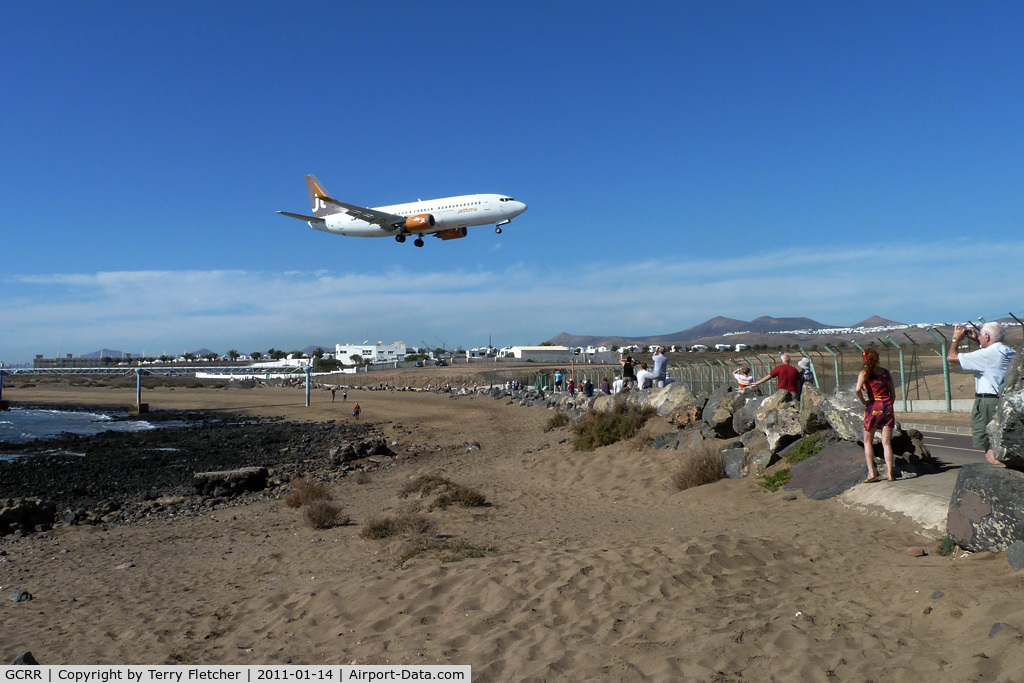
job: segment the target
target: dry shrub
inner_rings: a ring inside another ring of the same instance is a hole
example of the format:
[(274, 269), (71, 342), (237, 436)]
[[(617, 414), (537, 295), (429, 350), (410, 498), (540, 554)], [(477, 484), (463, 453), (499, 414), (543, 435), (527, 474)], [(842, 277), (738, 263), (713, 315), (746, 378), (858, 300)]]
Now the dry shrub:
[(722, 454), (713, 444), (704, 443), (684, 454), (678, 468), (670, 479), (673, 490), (680, 491), (721, 480), (722, 476)]
[(446, 509), (450, 505), (456, 504), (464, 507), (480, 507), (486, 505), (487, 501), (484, 495), (478, 491), (461, 485), (454, 485), (447, 490), (439, 495), (431, 504), (431, 508), (437, 507), (442, 509)]
[(370, 479), (370, 475), (366, 471), (362, 470), (358, 470), (353, 474), (351, 476), (355, 484), (359, 485), (363, 485), (369, 483)]
[(455, 504), (465, 507), (479, 507), (487, 504), (486, 497), (478, 491), (452, 481), (438, 475), (423, 475), (405, 485), (399, 493), (400, 497), (404, 498), (412, 494), (428, 495), (437, 492), (438, 494), (428, 509), (438, 508), (445, 509), (449, 506)]
[(308, 525), (315, 529), (325, 529), (349, 524), (351, 519), (347, 516), (342, 514), (341, 509), (336, 505), (326, 500), (315, 500), (307, 504), (303, 509), (303, 516)]
[(293, 491), (285, 496), (283, 500), (286, 505), (291, 508), (297, 508), (311, 503), (315, 501), (325, 501), (331, 498), (330, 494), (326, 486), (322, 484), (305, 480), (300, 478), (293, 481)]
[(544, 429), (545, 432), (560, 428), (571, 423), (571, 419), (566, 413), (555, 412), (548, 420)]
[(432, 532), (435, 526), (433, 520), (418, 514), (402, 514), (402, 515), (372, 518), (367, 521), (360, 532), (360, 537), (368, 539), (383, 539), (402, 534), (426, 534)]
[(399, 492), (400, 498), (405, 498), (413, 494), (427, 495), (439, 489), (444, 489), (455, 485), (454, 483), (447, 479), (438, 475), (421, 475), (404, 486)]
[(653, 408), (622, 404), (617, 404), (612, 410), (603, 412), (589, 410), (580, 422), (573, 426), (574, 437), (573, 448), (577, 451), (592, 451), (600, 447), (612, 444), (622, 440), (632, 438), (655, 413)]

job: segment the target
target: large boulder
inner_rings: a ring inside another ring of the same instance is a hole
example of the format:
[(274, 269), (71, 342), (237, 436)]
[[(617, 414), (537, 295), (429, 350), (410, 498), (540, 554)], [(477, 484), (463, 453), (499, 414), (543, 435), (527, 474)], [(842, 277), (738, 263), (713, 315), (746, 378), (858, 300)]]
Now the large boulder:
[(999, 403), (995, 417), (988, 427), (989, 438), (996, 459), (1012, 469), (1024, 471), (1024, 366), (1024, 353), (1018, 351), (1012, 363), (1000, 394)]
[(771, 452), (776, 454), (787, 445), (800, 438), (803, 432), (799, 417), (799, 407), (789, 392), (780, 390), (760, 403), (755, 416), (756, 429), (762, 431), (767, 438)]
[(828, 445), (814, 456), (791, 467), (791, 479), (784, 488), (791, 490), (801, 489), (806, 497), (821, 500), (835, 497), (866, 479), (867, 470), (862, 447), (848, 441), (842, 441)]
[(703, 408), (703, 419), (708, 425), (714, 427), (714, 415), (721, 401), (729, 394), (734, 392), (733, 387), (727, 384), (719, 387), (712, 392)]
[(719, 438), (730, 438), (738, 435), (733, 426), (733, 420), (735, 411), (743, 407), (746, 401), (746, 397), (743, 392), (731, 391), (720, 397), (713, 409), (706, 408), (704, 414), (705, 421)]
[(684, 426), (695, 423), (701, 417), (703, 404), (703, 400), (697, 398), (687, 386), (680, 382), (674, 382), (663, 388), (651, 390), (646, 403), (654, 408), (659, 416), (665, 417), (678, 426)]
[(763, 431), (755, 429), (743, 434), (740, 438), (744, 452), (744, 458), (741, 472), (744, 477), (762, 475), (768, 467), (777, 462), (778, 458), (772, 451), (769, 441)]
[(836, 431), (843, 440), (857, 442), (863, 441), (863, 431), (864, 407), (853, 392), (847, 391), (839, 391), (821, 402), (819, 406), (821, 412), (830, 427)]
[(803, 432), (809, 434), (829, 428), (829, 424), (822, 411), (822, 406), (826, 397), (815, 384), (805, 384), (802, 390), (799, 407), (799, 416)]
[(233, 497), (248, 492), (260, 491), (266, 488), (269, 472), (266, 467), (246, 467), (233, 470), (194, 473), (192, 482), (194, 490), (201, 495), (207, 495), (215, 497)]
[(947, 531), (957, 545), (972, 551), (1000, 552), (1016, 541), (1024, 541), (1024, 473), (986, 464), (969, 464), (960, 468), (949, 506), (947, 518)]
[(766, 398), (758, 393), (747, 391), (737, 393), (743, 396), (745, 401), (742, 406), (734, 410), (732, 423), (733, 429), (736, 434), (741, 435), (749, 431), (755, 427), (756, 423), (756, 414), (761, 404)]
[(337, 446), (331, 448), (328, 454), (329, 461), (334, 465), (338, 465), (367, 457), (381, 455), (394, 455), (383, 437), (376, 436), (367, 438), (344, 441)]

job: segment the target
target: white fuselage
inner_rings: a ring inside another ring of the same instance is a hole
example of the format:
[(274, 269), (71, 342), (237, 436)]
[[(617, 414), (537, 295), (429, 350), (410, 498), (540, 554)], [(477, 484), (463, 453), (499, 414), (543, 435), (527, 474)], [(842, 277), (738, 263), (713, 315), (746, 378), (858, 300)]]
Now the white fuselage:
[[(445, 230), (506, 222), (523, 213), (527, 208), (525, 204), (504, 195), (492, 194), (474, 194), (414, 202), (374, 208), (379, 211), (405, 217), (429, 214), (434, 217), (435, 225), (424, 232), (431, 233)], [(384, 228), (342, 212), (323, 217), (323, 222), (310, 222), (311, 227), (323, 231), (347, 236), (368, 237), (380, 237), (396, 235), (398, 231)]]

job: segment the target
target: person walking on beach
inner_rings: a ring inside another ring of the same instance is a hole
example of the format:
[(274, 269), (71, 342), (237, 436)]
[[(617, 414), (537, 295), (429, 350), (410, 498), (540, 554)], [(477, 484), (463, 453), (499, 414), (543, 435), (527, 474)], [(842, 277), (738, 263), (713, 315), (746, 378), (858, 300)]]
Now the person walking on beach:
[(330, 390), (332, 398), (332, 403), (335, 402), (336, 391), (336, 387), (332, 386)]
[[(982, 326), (980, 331), (969, 330), (961, 326), (955, 326), (947, 357), (948, 362), (958, 362), (962, 369), (974, 371), (976, 392), (971, 418), (973, 444), (975, 448), (984, 449), (986, 460), (992, 464), (1000, 464), (995, 456), (987, 435), (987, 425), (994, 418), (998, 404), (998, 396), (1006, 377), (1009, 368), (1016, 352), (1004, 343), (1005, 330), (1000, 323), (990, 322)], [(959, 342), (966, 337), (976, 341), (981, 348), (977, 351), (961, 354), (957, 350)]]
[(857, 397), (865, 407), (865, 415), (863, 423), (864, 450), (868, 472), (867, 482), (878, 481), (878, 474), (875, 468), (873, 439), (876, 431), (881, 429), (881, 438), (888, 481), (894, 481), (893, 471), (894, 461), (892, 445), (892, 435), (895, 425), (894, 406), (895, 392), (892, 378), (888, 370), (878, 366), (879, 358), (876, 348), (868, 348), (864, 353), (864, 367), (859, 373), (855, 389)]
[(347, 402), (347, 390), (343, 390), (342, 393), (342, 395), (343, 403)]
[(360, 404), (356, 403), (353, 408), (352, 417), (356, 419), (358, 419), (360, 415), (361, 410), (359, 405)]

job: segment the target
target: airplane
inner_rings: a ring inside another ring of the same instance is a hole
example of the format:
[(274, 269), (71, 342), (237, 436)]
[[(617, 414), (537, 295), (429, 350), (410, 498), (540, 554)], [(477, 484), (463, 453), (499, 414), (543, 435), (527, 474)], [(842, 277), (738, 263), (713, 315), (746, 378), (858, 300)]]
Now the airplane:
[(278, 211), (279, 214), (306, 221), (311, 228), (334, 234), (359, 237), (380, 237), (393, 236), (397, 242), (404, 243), (408, 236), (415, 236), (415, 247), (424, 247), (423, 236), (432, 234), (443, 240), (458, 239), (467, 236), (467, 227), (495, 224), (495, 232), (501, 235), (502, 227), (527, 210), (526, 204), (505, 195), (493, 194), (464, 195), (374, 208), (366, 208), (333, 199), (313, 175), (306, 175), (305, 179), (314, 215), (309, 215)]

